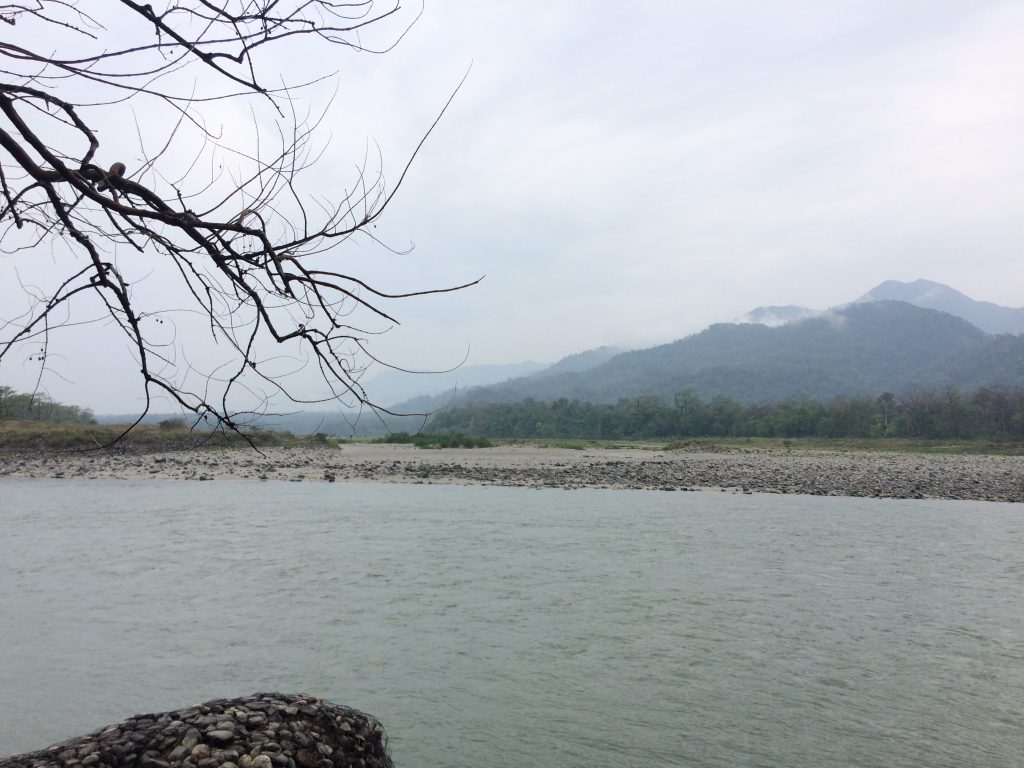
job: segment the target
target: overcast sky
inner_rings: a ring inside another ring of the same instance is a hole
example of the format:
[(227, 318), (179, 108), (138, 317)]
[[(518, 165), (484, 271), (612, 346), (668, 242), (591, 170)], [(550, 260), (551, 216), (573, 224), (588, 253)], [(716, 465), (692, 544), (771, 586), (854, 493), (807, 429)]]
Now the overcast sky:
[[(1024, 306), (1024, 3), (948, 0), (827, 2), (553, 2), (438, 0), (429, 3), (396, 50), (378, 57), (331, 50), (329, 59), (281, 62), (284, 69), (338, 70), (338, 95), (327, 120), (331, 144), (316, 177), (327, 195), (336, 168), (351, 169), (370, 138), (379, 144), (392, 179), (468, 68), (468, 79), (417, 161), (377, 234), (397, 249), (416, 244), (411, 254), (399, 257), (365, 243), (337, 251), (347, 266), (394, 290), (444, 286), (487, 275), (477, 288), (391, 306), (403, 326), (376, 342), (380, 354), (410, 367), (446, 368), (469, 352), (469, 364), (554, 359), (600, 345), (639, 347), (670, 341), (763, 305), (799, 304), (820, 309), (852, 300), (884, 280), (926, 278), (951, 285), (977, 299)], [(66, 370), (46, 387), (53, 397), (108, 412), (139, 398), (137, 381), (104, 381), (79, 370)], [(0, 368), (0, 383), (25, 384), (20, 363)]]

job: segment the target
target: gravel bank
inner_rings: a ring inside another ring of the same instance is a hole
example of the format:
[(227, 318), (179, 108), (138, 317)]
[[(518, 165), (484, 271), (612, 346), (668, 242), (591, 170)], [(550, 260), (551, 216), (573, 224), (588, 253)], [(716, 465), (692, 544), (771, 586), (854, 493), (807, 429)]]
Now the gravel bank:
[(336, 448), (272, 448), (260, 454), (248, 449), (217, 449), (139, 454), (76, 453), (68, 454), (0, 454), (0, 476), (62, 478), (144, 478), (207, 481), (229, 478), (235, 479), (334, 482), (348, 481), (477, 484), (547, 488), (619, 488), (682, 491), (720, 490), (743, 493), (759, 492), (894, 498), (930, 498), (1024, 502), (1024, 456), (938, 455), (844, 451), (781, 451), (691, 452), (630, 449), (575, 450), (518, 445), (481, 449), (424, 450), (405, 445), (352, 444)]
[(392, 768), (383, 728), (375, 719), (358, 711), (304, 695), (287, 695), (270, 693), (229, 700), (216, 700), (186, 709), (156, 714), (142, 714), (88, 735), (72, 739), (35, 752), (0, 759), (1, 768)]

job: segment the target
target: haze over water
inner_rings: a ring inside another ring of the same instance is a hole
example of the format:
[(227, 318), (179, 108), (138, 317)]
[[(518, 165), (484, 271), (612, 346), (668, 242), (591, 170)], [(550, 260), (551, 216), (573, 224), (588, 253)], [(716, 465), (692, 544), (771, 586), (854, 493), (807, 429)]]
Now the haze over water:
[(1024, 522), (1021, 505), (705, 493), (550, 491), (479, 487), (216, 482), (2, 481), (0, 498), (0, 754), (35, 749), (144, 711), (160, 711), (261, 690), (303, 691), (366, 710), (383, 720), (398, 766), (878, 766), (1021, 766), (1024, 753)]

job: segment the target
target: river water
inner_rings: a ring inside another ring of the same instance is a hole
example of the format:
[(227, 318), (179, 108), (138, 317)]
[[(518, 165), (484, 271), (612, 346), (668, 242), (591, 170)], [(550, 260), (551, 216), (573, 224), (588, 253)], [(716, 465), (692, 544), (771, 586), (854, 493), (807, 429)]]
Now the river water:
[(692, 766), (1024, 766), (1024, 506), (1009, 504), (602, 490), (557, 491), (482, 487), (230, 482), (2, 480), (0, 486), (0, 754), (35, 749), (133, 715), (260, 691), (306, 692), (371, 712), (384, 722), (399, 767)]

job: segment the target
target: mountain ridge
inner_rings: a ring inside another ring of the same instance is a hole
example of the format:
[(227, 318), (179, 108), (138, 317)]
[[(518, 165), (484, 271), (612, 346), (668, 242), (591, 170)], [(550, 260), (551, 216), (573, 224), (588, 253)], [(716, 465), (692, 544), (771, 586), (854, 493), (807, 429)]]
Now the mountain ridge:
[(721, 394), (746, 403), (804, 396), (821, 400), (919, 387), (972, 389), (992, 385), (1024, 386), (1024, 336), (991, 336), (962, 318), (900, 301), (855, 302), (805, 319), (775, 327), (753, 324), (719, 323), (683, 339), (649, 348), (622, 353), (586, 372), (570, 372), (541, 378), (517, 379), (463, 393), (454, 403), (570, 399), (609, 404), (624, 398), (651, 396), (670, 398), (678, 391), (691, 388), (705, 398)]
[[(906, 283), (888, 279), (848, 304), (823, 311), (794, 305), (758, 307), (732, 323), (717, 323), (698, 333), (646, 349), (625, 351), (605, 346), (570, 354), (553, 364), (526, 363), (503, 366), (471, 366), (446, 374), (460, 383), (455, 386), (424, 388), (404, 400), (385, 396), (368, 381), (368, 391), (397, 412), (423, 413), (470, 402), (515, 402), (529, 398), (549, 400), (563, 398), (602, 402), (653, 394), (668, 398), (681, 389), (691, 388), (710, 398), (719, 393), (747, 402), (804, 395), (824, 399), (840, 395), (874, 393), (915, 386), (972, 388), (989, 384), (1024, 385), (1024, 366), (1017, 362), (1022, 341), (1013, 338), (998, 343), (992, 330), (1007, 327), (1006, 319), (1020, 317), (1020, 328), (1024, 332), (1024, 310), (974, 300), (948, 286), (922, 279)], [(875, 344), (834, 333), (853, 317), (869, 324), (873, 313), (887, 318), (873, 323), (876, 339), (893, 338), (892, 344)], [(855, 307), (895, 301), (887, 296), (901, 296), (912, 301), (897, 301), (919, 312), (888, 308), (865, 314)], [(491, 381), (476, 375), (476, 368), (490, 369)], [(981, 322), (992, 315), (1002, 318), (1002, 325)], [(417, 387), (421, 377), (410, 376), (408, 387)], [(672, 357), (676, 348), (687, 350), (679, 360)], [(913, 329), (913, 339), (898, 339), (908, 335), (905, 326)], [(929, 339), (929, 326), (941, 341)], [(518, 366), (528, 366), (521, 375), (514, 375)], [(895, 372), (885, 376), (881, 368), (886, 367)]]
[(1008, 333), (1017, 334), (1024, 332), (1024, 308), (1005, 307), (991, 302), (975, 300), (949, 286), (923, 279), (910, 282), (886, 280), (856, 300), (860, 302), (887, 300), (903, 301), (922, 308), (933, 309), (963, 318), (987, 333), (995, 335)]
[[(909, 281), (885, 280), (850, 303), (860, 303), (888, 300), (902, 301), (923, 308), (932, 309), (962, 318), (989, 334), (995, 335), (1007, 333), (1016, 334), (1024, 333), (1024, 308), (1007, 307), (990, 302), (975, 300), (947, 285), (924, 279)], [(772, 327), (798, 321), (823, 314), (828, 311), (793, 305), (779, 306), (758, 306), (733, 322), (765, 325)]]

